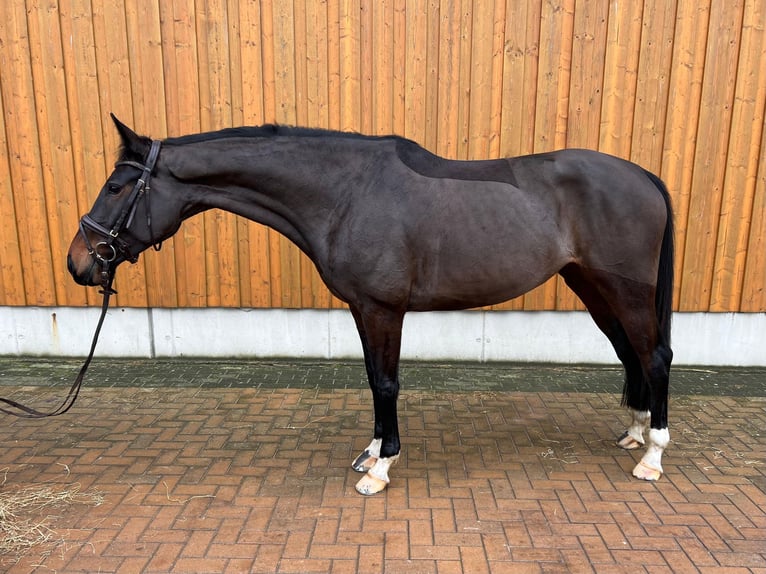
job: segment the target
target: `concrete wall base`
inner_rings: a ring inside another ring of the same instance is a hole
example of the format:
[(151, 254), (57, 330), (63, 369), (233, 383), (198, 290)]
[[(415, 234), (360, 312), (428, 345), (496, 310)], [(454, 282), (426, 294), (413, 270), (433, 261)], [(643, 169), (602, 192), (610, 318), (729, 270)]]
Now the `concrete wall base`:
[[(158, 309), (114, 308), (109, 311), (97, 350), (97, 356), (132, 357), (280, 357), (332, 359), (361, 358), (361, 348), (350, 312), (342, 310), (239, 309), (217, 308), (195, 309)], [(411, 313), (405, 317), (402, 358), (416, 360), (497, 361), (575, 363), (616, 363), (617, 359), (607, 340), (598, 330), (586, 312), (465, 311), (461, 312)], [(766, 366), (766, 313), (675, 313), (673, 330), (674, 363), (690, 365)], [(0, 355), (85, 356), (101, 309), (77, 308), (0, 307)]]

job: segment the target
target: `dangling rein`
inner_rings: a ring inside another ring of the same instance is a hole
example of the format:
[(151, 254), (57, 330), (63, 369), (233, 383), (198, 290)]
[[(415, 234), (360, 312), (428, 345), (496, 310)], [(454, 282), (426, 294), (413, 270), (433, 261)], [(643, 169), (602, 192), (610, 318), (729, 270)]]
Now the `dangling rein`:
[(100, 292), (103, 296), (103, 300), (100, 317), (93, 337), (89, 353), (65, 399), (57, 408), (49, 412), (43, 412), (10, 399), (0, 397), (0, 402), (10, 407), (0, 407), (0, 413), (6, 414), (22, 418), (38, 419), (61, 415), (69, 411), (78, 397), (84, 377), (93, 358), (99, 336), (108, 309), (110, 296), (116, 292), (111, 287), (111, 279), (109, 279)]

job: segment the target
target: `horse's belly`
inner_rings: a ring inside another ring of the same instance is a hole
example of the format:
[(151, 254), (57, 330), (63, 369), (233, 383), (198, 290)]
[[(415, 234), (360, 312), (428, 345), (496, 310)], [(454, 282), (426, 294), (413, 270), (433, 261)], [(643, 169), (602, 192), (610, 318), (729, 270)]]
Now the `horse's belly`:
[(409, 299), (408, 310), (415, 311), (444, 310), (458, 310), (497, 304), (504, 302), (522, 295), (543, 283), (558, 272), (567, 262), (554, 257), (545, 264), (526, 265), (520, 261), (519, 266), (498, 265), (493, 268), (485, 266), (469, 268), (456, 267), (449, 271), (444, 271), (420, 278), (413, 283)]

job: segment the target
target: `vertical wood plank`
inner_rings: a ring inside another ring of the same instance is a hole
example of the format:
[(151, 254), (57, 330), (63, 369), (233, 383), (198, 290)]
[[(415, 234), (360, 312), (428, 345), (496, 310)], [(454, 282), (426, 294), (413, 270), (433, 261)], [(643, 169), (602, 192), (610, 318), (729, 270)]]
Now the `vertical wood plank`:
[(339, 12), (340, 21), (339, 25), (340, 33), (340, 64), (339, 68), (341, 79), (339, 107), (340, 115), (340, 130), (361, 130), (361, 80), (362, 70), (361, 55), (362, 33), (361, 15), (362, 11), (360, 0), (341, 0)]
[[(295, 104), (298, 100), (296, 93), (295, 36), (293, 6), (291, 2), (277, 3), (273, 10), (275, 98), (278, 104), (276, 108), (276, 121), (293, 125), (296, 121), (296, 109)], [(279, 262), (280, 291), (276, 303), (281, 307), (296, 308), (301, 306), (301, 251), (285, 238), (273, 232), (278, 237), (278, 241), (273, 241), (275, 235), (271, 236), (271, 263)]]
[(679, 2), (677, 8), (674, 44), (667, 111), (666, 134), (664, 140), (662, 164), (662, 175), (668, 188), (673, 194), (676, 223), (676, 238), (675, 301), (679, 301), (679, 310), (700, 310), (699, 305), (680, 301), (684, 264), (694, 161), (698, 141), (697, 128), (702, 111), (700, 106), (708, 28), (710, 16), (709, 3), (699, 3)]
[(631, 160), (659, 176), (662, 171), (662, 155), (665, 135), (675, 28), (676, 2), (672, 0), (645, 0), (643, 14), (634, 117), (632, 129)]
[[(33, 0), (28, 3), (32, 72), (36, 89), (36, 106), (38, 110), (38, 124), (42, 171), (42, 186), (45, 192), (47, 219), (47, 225), (50, 232), (50, 245), (54, 277), (66, 277), (66, 252), (75, 233), (80, 215), (78, 211), (72, 149), (71, 133), (67, 114), (66, 81), (58, 14)], [(56, 303), (62, 305), (79, 305), (86, 302), (85, 290), (72, 280), (64, 281), (55, 281)]]
[(370, 134), (375, 133), (375, 114), (374, 110), (375, 100), (374, 72), (376, 47), (373, 40), (374, 36), (374, 12), (377, 1), (373, 0), (359, 0), (360, 22), (360, 121), (358, 128), (361, 133)]
[(745, 273), (745, 268), (759, 162), (766, 109), (766, 8), (763, 2), (747, 0), (745, 4), (744, 21), (750, 24), (743, 30), (732, 113), (731, 132), (726, 153), (726, 161), (720, 217), (718, 223), (719, 230), (713, 263), (710, 311), (739, 311)]
[(495, 3), (490, 1), (475, 0), (471, 9), (470, 30), (470, 39), (465, 45), (470, 54), (469, 75), (465, 75), (466, 88), (465, 92), (468, 96), (467, 118), (468, 140), (465, 154), (468, 159), (476, 159), (489, 157), (490, 137), (490, 114), (492, 107), (492, 71), (494, 39), (494, 13)]
[[(8, 222), (0, 227), (0, 305), (19, 306), (26, 304), (25, 281), (22, 264), (16, 212), (13, 195), (13, 185), (9, 160), (15, 157), (8, 145), (6, 136), (5, 123), (6, 111), (3, 99), (3, 89), (0, 89), (0, 212)], [(0, 38), (4, 38), (6, 33), (3, 22), (0, 22)], [(0, 84), (4, 78), (0, 74)]]
[(406, 81), (407, 59), (416, 57), (414, 53), (408, 53), (407, 46), (407, 19), (406, 0), (393, 0), (391, 21), (392, 63), (390, 83), (391, 87), (391, 127), (389, 133), (400, 135), (406, 135)]
[(435, 153), (453, 159), (458, 157), (459, 121), (459, 101), (461, 97), (458, 77), (460, 66), (460, 37), (461, 29), (460, 24), (461, 4), (460, 0), (441, 0), (440, 11), (441, 23), (439, 33), (441, 47), (439, 63), (438, 84), (438, 111), (439, 123), (437, 127), (438, 138)]
[[(197, 27), (200, 87), (200, 117), (201, 129), (205, 131), (221, 129), (232, 125), (231, 54), (228, 35), (229, 29), (227, 5), (225, 0), (207, 0), (196, 3), (196, 21)], [(217, 210), (204, 213), (208, 294), (212, 305), (240, 306), (237, 216)]]
[(605, 76), (599, 150), (624, 158), (630, 158), (631, 135), (633, 123), (639, 52), (640, 46), (643, 4), (639, 2), (611, 3), (606, 50), (605, 68), (610, 72)]
[[(163, 44), (163, 60), (168, 133), (171, 137), (200, 132), (200, 102), (199, 93), (196, 25), (194, 7), (194, 0), (173, 0), (160, 3)], [(203, 307), (208, 303), (207, 294), (204, 216), (196, 216), (184, 222), (174, 241), (178, 300), (179, 307)]]
[(445, 79), (451, 82), (457, 82), (457, 96), (455, 102), (457, 109), (457, 131), (455, 159), (469, 159), (471, 138), (470, 125), (470, 116), (472, 93), (472, 58), (471, 49), (473, 38), (472, 0), (461, 0), (458, 16), (458, 25), (459, 35), (457, 39), (457, 47), (460, 60), (454, 78)]
[(716, 27), (717, 33), (711, 33), (707, 48), (701, 102), (703, 113), (698, 129), (699, 142), (704, 145), (698, 146), (693, 169), (692, 190), (690, 198), (684, 259), (684, 267), (681, 279), (681, 298), (684, 302), (683, 310), (707, 310), (710, 306), (713, 266), (707, 255), (714, 253), (719, 233), (718, 226), (731, 121), (743, 4), (741, 0), (727, 3), (711, 2), (710, 25)]
[(393, 133), (393, 64), (394, 44), (393, 26), (394, 22), (393, 13), (393, 0), (376, 0), (372, 5), (372, 75), (372, 96), (371, 100), (372, 132), (380, 135)]
[[(328, 43), (328, 12), (326, 3), (317, 3), (310, 0), (306, 2), (305, 30), (304, 35), (306, 39), (306, 120), (303, 124), (314, 127), (327, 127), (329, 123), (329, 104), (328, 100), (329, 88)], [(327, 308), (330, 304), (330, 295), (316, 269), (308, 257), (304, 253), (301, 257), (301, 306), (316, 308)]]
[[(545, 2), (541, 13), (540, 46), (547, 46), (540, 53), (537, 84), (534, 152), (548, 151), (564, 147), (566, 140), (566, 127), (569, 105), (569, 89), (572, 48), (571, 38), (574, 25), (574, 0), (561, 0), (557, 2)], [(553, 278), (523, 297), (524, 309), (555, 309), (557, 298), (557, 279)]]
[(503, 86), (502, 135), (501, 156), (508, 157), (533, 153), (534, 149), (537, 80), (540, 46), (540, 28), (542, 1), (538, 0), (534, 2), (509, 2), (506, 24), (503, 67), (504, 73)]
[(29, 32), (26, 19), (26, 8), (23, 2), (3, 2), (0, 6), (0, 68), (2, 72), (0, 88), (4, 105), (7, 145), (11, 153), (10, 170), (19, 237), (18, 241), (26, 294), (25, 303), (32, 305), (46, 305), (56, 301), (49, 234), (47, 227), (46, 202), (44, 191), (38, 136), (38, 125), (34, 102), (35, 88), (31, 71)]
[(440, 37), (440, 23), (441, 17), (439, 0), (429, 0), (425, 9), (427, 14), (426, 35), (426, 83), (424, 87), (425, 115), (423, 119), (425, 126), (425, 134), (422, 143), (426, 148), (433, 152), (437, 150), (438, 144), (438, 127), (441, 120), (439, 113), (439, 68), (440, 48), (442, 44)]
[[(567, 123), (565, 138), (567, 147), (594, 149), (598, 149), (601, 130), (601, 110), (604, 85), (607, 75), (605, 63), (607, 48), (609, 13), (609, 0), (596, 0), (578, 5), (573, 18), (570, 84), (568, 100)], [(556, 310), (581, 310), (585, 308), (577, 297), (568, 287), (562, 278), (558, 277), (556, 281)]]
[[(293, 124), (304, 126), (308, 124), (307, 99), (308, 82), (307, 73), (308, 45), (313, 41), (306, 36), (313, 35), (313, 31), (309, 31), (306, 18), (310, 18), (316, 5), (312, 0), (293, 0), (292, 23), (294, 31), (291, 48), (293, 55), (294, 76), (293, 97), (295, 110)], [(307, 11), (311, 13), (307, 17)]]
[[(503, 158), (533, 153), (534, 149), (537, 79), (539, 56), (540, 28), (542, 2), (511, 2), (507, 4), (503, 49), (502, 111), (499, 155)], [(519, 310), (524, 308), (524, 297), (518, 297), (514, 300), (492, 307), (499, 310)]]
[(428, 79), (427, 70), (428, 46), (427, 4), (426, 0), (412, 0), (407, 4), (406, 15), (408, 24), (405, 42), (406, 48), (406, 57), (404, 62), (406, 91), (405, 98), (405, 108), (404, 127), (399, 133), (427, 147), (426, 138), (426, 83)]
[(505, 35), (506, 4), (504, 0), (495, 0), (495, 6), (493, 20), (491, 66), (491, 98), (489, 112), (489, 146), (488, 153), (490, 158), (500, 158), (502, 135), (502, 105), (503, 71)]
[[(70, 122), (74, 147), (75, 174), (77, 179), (77, 195), (81, 213), (88, 212), (116, 159), (120, 141), (109, 114), (113, 113), (128, 126), (135, 127), (128, 41), (125, 8), (124, 3), (101, 0), (94, 0), (90, 3), (61, 1), (62, 37), (72, 39), (71, 43), (63, 42), (67, 80)], [(136, 265), (123, 265), (114, 283), (120, 292), (115, 301), (118, 305), (133, 306), (147, 306), (145, 257), (141, 257)], [(96, 289), (87, 289), (89, 305), (97, 305), (100, 299)], [(87, 25), (90, 18), (93, 26)]]
[(740, 310), (744, 312), (763, 312), (766, 308), (766, 129), (762, 137), (758, 172), (756, 180), (748, 245)]
[(566, 147), (598, 149), (601, 121), (601, 108), (605, 77), (605, 61), (610, 0), (597, 0), (578, 6), (574, 19), (573, 34), (571, 83), (566, 140)]
[(326, 103), (327, 109), (327, 124), (329, 128), (337, 130), (341, 128), (341, 111), (339, 106), (342, 82), (341, 63), (341, 0), (328, 0), (326, 17), (327, 43), (325, 55), (327, 67), (327, 99)]
[[(257, 125), (266, 122), (266, 115), (264, 110), (265, 88), (263, 67), (264, 61), (264, 42), (262, 34), (263, 17), (260, 2), (247, 2), (240, 5), (240, 32), (241, 42), (240, 46), (242, 67), (243, 121), (249, 125)], [(269, 230), (261, 225), (249, 221), (246, 233), (241, 235), (241, 241), (246, 240), (248, 249), (248, 259), (245, 263), (250, 276), (249, 301), (242, 302), (252, 307), (270, 307), (272, 302), (271, 293)]]
[[(134, 5), (127, 5), (125, 10), (129, 46), (131, 79), (130, 88), (132, 92), (135, 123), (136, 131), (154, 138), (163, 138), (167, 135), (165, 100), (165, 82), (163, 68), (162, 43), (159, 5), (150, 3), (141, 3)], [(162, 251), (156, 253), (151, 249), (147, 250), (142, 257), (146, 267), (146, 287), (147, 305), (154, 307), (175, 307), (178, 303), (175, 267), (175, 238), (164, 242)]]

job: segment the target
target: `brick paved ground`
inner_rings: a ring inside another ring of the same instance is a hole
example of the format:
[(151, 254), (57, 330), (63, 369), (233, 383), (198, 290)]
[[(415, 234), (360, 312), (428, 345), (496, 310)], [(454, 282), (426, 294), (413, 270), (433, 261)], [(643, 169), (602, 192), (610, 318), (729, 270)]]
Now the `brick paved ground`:
[[(46, 421), (2, 419), (6, 436), (0, 460), (0, 492), (38, 485), (103, 493), (101, 506), (76, 505), (44, 511), (56, 536), (24, 556), (0, 555), (0, 570), (11, 572), (210, 572), (329, 573), (684, 572), (766, 572), (766, 372), (759, 370), (675, 369), (671, 416), (673, 441), (664, 458), (666, 475), (656, 484), (632, 480), (629, 472), (640, 454), (621, 451), (611, 445), (628, 420), (619, 405), (620, 374), (616, 369), (527, 366), (406, 365), (399, 408), (404, 450), (386, 493), (363, 499), (352, 488), (359, 477), (348, 465), (370, 439), (371, 403), (360, 365), (343, 363), (126, 361), (113, 363), (100, 359), (72, 413)], [(76, 368), (77, 362), (4, 359), (0, 361), (0, 394), (52, 406)]]

